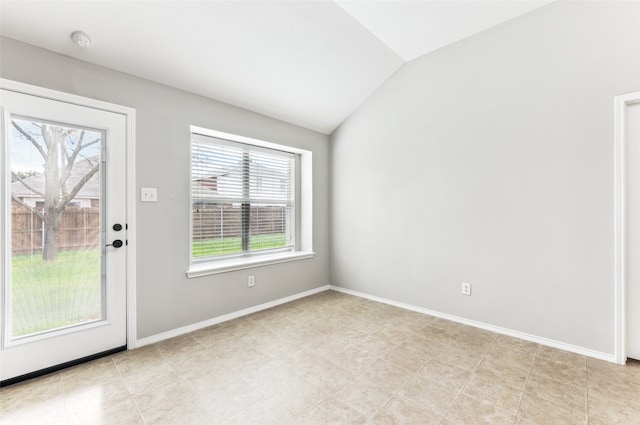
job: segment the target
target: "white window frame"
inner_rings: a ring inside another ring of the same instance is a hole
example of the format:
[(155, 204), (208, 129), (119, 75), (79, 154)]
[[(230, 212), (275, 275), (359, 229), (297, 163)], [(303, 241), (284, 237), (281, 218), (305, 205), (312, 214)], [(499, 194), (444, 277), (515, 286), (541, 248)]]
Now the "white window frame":
[[(310, 151), (265, 141), (204, 128), (196, 126), (190, 126), (190, 133), (236, 142), (258, 147), (278, 150), (288, 152), (299, 156), (299, 179), (295, 185), (300, 187), (299, 197), (296, 201), (296, 206), (300, 211), (295, 218), (300, 221), (294, 224), (300, 236), (294, 251), (226, 259), (213, 259), (209, 261), (194, 261), (192, 257), (192, 235), (193, 217), (191, 210), (193, 193), (190, 187), (189, 210), (189, 253), (190, 263), (186, 274), (188, 278), (193, 278), (261, 266), (309, 258), (314, 257), (312, 238), (313, 229), (312, 218), (312, 152)], [(190, 140), (190, 150), (192, 145)]]

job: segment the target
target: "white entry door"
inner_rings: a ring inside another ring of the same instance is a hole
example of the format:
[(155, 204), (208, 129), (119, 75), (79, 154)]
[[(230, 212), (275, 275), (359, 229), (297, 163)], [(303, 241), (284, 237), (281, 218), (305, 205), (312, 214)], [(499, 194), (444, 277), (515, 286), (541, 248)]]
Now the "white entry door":
[(626, 132), (625, 138), (626, 142), (627, 196), (627, 257), (626, 261), (627, 267), (626, 310), (627, 314), (626, 333), (627, 357), (640, 360), (640, 102), (627, 105), (625, 114)]
[(126, 205), (126, 115), (39, 96), (3, 89), (0, 94), (2, 113), (2, 141), (0, 159), (2, 166), (2, 244), (0, 250), (2, 265), (2, 298), (0, 368), (0, 380), (6, 383), (80, 359), (123, 348), (127, 344)]

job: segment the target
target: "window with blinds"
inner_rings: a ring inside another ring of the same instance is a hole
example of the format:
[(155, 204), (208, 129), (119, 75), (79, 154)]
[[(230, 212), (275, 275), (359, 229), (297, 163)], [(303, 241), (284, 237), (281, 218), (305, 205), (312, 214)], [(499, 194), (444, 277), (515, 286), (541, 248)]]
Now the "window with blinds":
[(278, 252), (294, 251), (295, 233), (295, 154), (197, 134), (192, 134), (191, 152), (192, 262), (197, 262)]

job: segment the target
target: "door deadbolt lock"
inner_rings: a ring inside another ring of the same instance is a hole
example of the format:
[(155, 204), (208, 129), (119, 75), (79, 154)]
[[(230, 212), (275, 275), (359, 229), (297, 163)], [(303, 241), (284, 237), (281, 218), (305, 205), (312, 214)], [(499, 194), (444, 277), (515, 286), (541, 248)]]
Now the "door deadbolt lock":
[(112, 226), (112, 229), (117, 232), (118, 231), (122, 230), (123, 226), (121, 224), (117, 223)]

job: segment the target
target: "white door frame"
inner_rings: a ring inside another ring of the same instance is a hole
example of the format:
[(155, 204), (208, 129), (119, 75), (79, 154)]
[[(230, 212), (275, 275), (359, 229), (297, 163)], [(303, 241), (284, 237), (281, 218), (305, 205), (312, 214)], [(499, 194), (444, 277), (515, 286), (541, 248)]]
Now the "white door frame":
[(128, 248), (126, 252), (127, 268), (126, 272), (127, 302), (127, 348), (132, 349), (136, 347), (137, 334), (136, 305), (136, 193), (135, 169), (136, 159), (135, 153), (136, 133), (136, 111), (132, 108), (71, 94), (19, 82), (0, 78), (0, 87), (7, 90), (96, 109), (123, 115), (126, 117), (126, 165), (125, 169), (126, 175), (126, 209), (128, 230), (127, 235)]
[(627, 283), (625, 271), (626, 263), (626, 204), (625, 193), (627, 182), (627, 176), (625, 164), (626, 156), (626, 121), (625, 116), (627, 107), (633, 104), (640, 103), (640, 91), (614, 97), (614, 104), (614, 274), (615, 288), (614, 292), (615, 304), (615, 340), (614, 355), (616, 363), (625, 364), (627, 359), (626, 344), (626, 287)]

